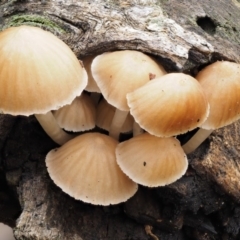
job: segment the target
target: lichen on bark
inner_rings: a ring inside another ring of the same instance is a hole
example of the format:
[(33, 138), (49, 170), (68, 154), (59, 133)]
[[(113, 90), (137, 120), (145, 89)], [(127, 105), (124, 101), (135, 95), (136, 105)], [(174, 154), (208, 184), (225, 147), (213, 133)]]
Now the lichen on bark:
[(7, 28), (11, 27), (15, 27), (23, 25), (28, 25), (42, 28), (46, 30), (50, 31), (54, 33), (63, 34), (67, 32), (52, 20), (47, 17), (41, 16), (43, 15), (31, 14), (16, 14), (6, 19), (6, 23), (1, 30), (7, 29)]

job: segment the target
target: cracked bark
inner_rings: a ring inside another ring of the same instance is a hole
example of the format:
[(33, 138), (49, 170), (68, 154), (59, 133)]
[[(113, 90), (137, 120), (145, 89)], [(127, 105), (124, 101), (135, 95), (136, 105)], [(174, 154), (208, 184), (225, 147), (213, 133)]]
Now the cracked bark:
[[(44, 161), (46, 153), (56, 146), (45, 134), (33, 117), (14, 117), (0, 115), (0, 132), (1, 176), (6, 178), (9, 187), (7, 191), (3, 182), (0, 188), (0, 220), (14, 226), (13, 220), (17, 218), (14, 232), (17, 239), (38, 239), (42, 240), (59, 239), (89, 240), (94, 239), (152, 239), (144, 230), (146, 225), (152, 226), (151, 233), (160, 239), (238, 239), (240, 224), (240, 186), (239, 181), (240, 173), (239, 160), (240, 150), (239, 141), (240, 121), (216, 131), (201, 145), (199, 149), (189, 156), (190, 167), (185, 176), (177, 182), (165, 187), (150, 189), (141, 187), (136, 195), (124, 204), (108, 207), (92, 206), (73, 199), (64, 193), (52, 183), (47, 173)], [(240, 2), (235, 0), (212, 0), (210, 5), (208, 0), (196, 1), (158, 0), (132, 0), (120, 1), (114, 0), (102, 1), (50, 0), (38, 1), (14, 0), (10, 1), (2, 0), (0, 4), (0, 25), (2, 29), (13, 25), (28, 24), (39, 26), (54, 33), (67, 43), (80, 59), (85, 56), (118, 49), (133, 49), (152, 54), (165, 68), (168, 72), (185, 72), (193, 75), (204, 66), (214, 61), (224, 59), (239, 62), (240, 27), (236, 20), (240, 18)], [(14, 197), (19, 201), (21, 208), (13, 201)]]

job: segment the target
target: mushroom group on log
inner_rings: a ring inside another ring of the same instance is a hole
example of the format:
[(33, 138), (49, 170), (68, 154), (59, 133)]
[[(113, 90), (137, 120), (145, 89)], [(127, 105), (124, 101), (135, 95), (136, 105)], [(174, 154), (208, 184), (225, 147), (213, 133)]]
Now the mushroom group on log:
[[(239, 120), (227, 126), (214, 131), (197, 149), (187, 156), (189, 165), (184, 176), (170, 185), (154, 188), (139, 186), (137, 193), (125, 203), (108, 206), (95, 206), (72, 198), (55, 185), (49, 176), (44, 159), (48, 152), (58, 146), (44, 132), (34, 117), (14, 116), (0, 114), (0, 221), (13, 227), (15, 239), (62, 240), (86, 240), (99, 239), (138, 240), (153, 239), (157, 240), (192, 239), (201, 240), (240, 239), (240, 233), (240, 124)], [(112, 0), (105, 1), (49, 0), (34, 1), (22, 0), (1, 0), (0, 5), (0, 25), (1, 31), (13, 26), (28, 25), (38, 27), (51, 32), (66, 43), (80, 60), (92, 55), (96, 56), (106, 52), (118, 50), (136, 50), (154, 57), (168, 73), (179, 72), (195, 76), (200, 70), (214, 62), (223, 60), (240, 63), (240, 26), (236, 20), (240, 18), (240, 3), (236, 0), (204, 0), (200, 1), (186, 0), (128, 0), (124, 1)], [(189, 139), (193, 131), (178, 137), (183, 145)]]

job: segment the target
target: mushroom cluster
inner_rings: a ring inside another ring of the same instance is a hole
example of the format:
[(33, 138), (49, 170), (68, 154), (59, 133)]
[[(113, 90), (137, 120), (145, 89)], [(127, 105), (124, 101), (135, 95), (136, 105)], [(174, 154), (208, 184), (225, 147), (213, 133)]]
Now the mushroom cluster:
[[(224, 62), (216, 62), (199, 73), (196, 78), (183, 73), (167, 73), (164, 69), (156, 60), (144, 53), (132, 50), (113, 51), (85, 58), (80, 62), (68, 46), (52, 34), (35, 27), (21, 26), (7, 29), (0, 33), (0, 48), (1, 52), (0, 61), (0, 111), (14, 115), (29, 115), (34, 114), (48, 135), (57, 143), (62, 146), (49, 152), (46, 157), (46, 163), (49, 174), (53, 181), (66, 193), (75, 198), (91, 204), (104, 205), (117, 204), (125, 201), (135, 194), (139, 184), (150, 187), (157, 187), (172, 183), (184, 175), (188, 167), (188, 162), (186, 154), (194, 150), (201, 142), (191, 143), (200, 135), (204, 135), (200, 131), (187, 143), (182, 147), (176, 136), (187, 132), (199, 127), (209, 129), (226, 125), (239, 118), (240, 114), (240, 101), (238, 92), (240, 91), (239, 70), (239, 64)], [(126, 133), (131, 137), (122, 142), (119, 141), (119, 136)], [(215, 102), (218, 96), (224, 94), (225, 101), (220, 104)], [(229, 69), (221, 73), (221, 65), (225, 65)], [(222, 117), (216, 121), (211, 119), (221, 113)], [(232, 84), (233, 90), (225, 83)], [(216, 89), (216, 93), (212, 91), (213, 85)], [(228, 114), (222, 114), (224, 108)], [(227, 96), (234, 95), (233, 99)], [(102, 129), (109, 134), (104, 134)], [(75, 132), (71, 134), (66, 131)]]

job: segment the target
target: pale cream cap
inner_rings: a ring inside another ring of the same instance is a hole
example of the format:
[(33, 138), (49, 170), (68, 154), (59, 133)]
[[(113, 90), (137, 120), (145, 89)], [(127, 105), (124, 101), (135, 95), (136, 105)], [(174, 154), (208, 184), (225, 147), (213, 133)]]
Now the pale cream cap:
[(88, 76), (88, 83), (85, 89), (86, 91), (90, 92), (94, 92), (101, 93), (101, 92), (95, 80), (92, 75), (91, 69), (91, 65), (93, 60), (96, 56), (88, 56), (84, 58), (83, 57), (82, 61), (85, 68), (87, 72)]
[(124, 50), (122, 51), (117, 51), (104, 53), (98, 56), (93, 60), (92, 65), (92, 74), (104, 97), (109, 103), (118, 109), (124, 111), (128, 111), (129, 109), (126, 98), (126, 94), (138, 88), (151, 80), (153, 76), (158, 77), (166, 74), (165, 70), (155, 61), (150, 57), (144, 53), (132, 50)]
[(61, 108), (53, 112), (55, 118), (56, 118), (58, 125), (68, 131), (71, 131), (76, 132), (89, 130), (94, 128), (95, 127), (96, 115), (96, 109), (92, 100), (89, 95), (85, 94), (87, 93), (83, 93), (78, 97), (73, 100), (73, 101), (70, 105), (66, 105)]
[(188, 167), (188, 161), (186, 156), (177, 139), (173, 137), (167, 138), (161, 138), (153, 136), (148, 133), (144, 133), (142, 134), (123, 142), (118, 145), (116, 150), (117, 162), (124, 173), (137, 183), (145, 186), (152, 187), (164, 186), (168, 184), (172, 183), (177, 180), (184, 175)]
[(214, 129), (222, 127), (232, 123), (240, 118), (240, 64), (235, 63), (226, 61), (218, 61), (208, 66), (198, 73), (196, 78), (201, 85), (210, 105), (210, 112), (207, 120), (203, 123), (201, 127), (205, 129)]
[(1, 32), (0, 35), (0, 89), (0, 109), (5, 113), (16, 115), (21, 115), (42, 114), (56, 109), (72, 102), (75, 97), (80, 95), (87, 84), (87, 75), (85, 69), (82, 67), (77, 58), (71, 50), (66, 44), (51, 33), (36, 27), (26, 26), (12, 27)]
[(138, 124), (146, 131), (153, 135), (161, 137), (166, 137), (178, 135), (194, 129), (195, 128), (201, 126), (208, 116), (209, 110), (209, 104), (201, 86), (197, 80), (190, 76), (182, 73), (171, 73), (155, 79), (127, 95), (128, 104), (130, 108), (130, 112)]
[(126, 201), (135, 194), (138, 188), (137, 184), (135, 183), (121, 171), (116, 161), (115, 150), (117, 146), (118, 142), (114, 139), (106, 135), (98, 133), (86, 133), (71, 140), (59, 148), (51, 151), (47, 154), (46, 163), (49, 174), (57, 186), (58, 186), (65, 192), (76, 199), (89, 203), (97, 205), (104, 205), (117, 204)]

